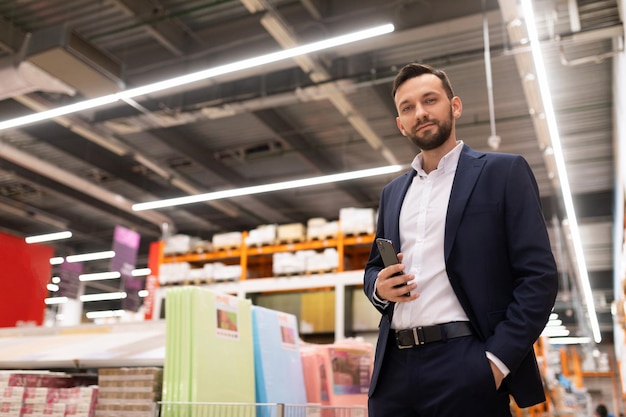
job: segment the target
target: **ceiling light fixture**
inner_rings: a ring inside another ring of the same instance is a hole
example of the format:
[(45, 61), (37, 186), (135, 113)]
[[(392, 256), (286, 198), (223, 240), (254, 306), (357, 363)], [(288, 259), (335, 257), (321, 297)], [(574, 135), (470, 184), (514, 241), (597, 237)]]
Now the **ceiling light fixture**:
[(89, 319), (108, 318), (117, 317), (121, 317), (125, 315), (125, 311), (123, 310), (105, 310), (103, 311), (91, 311), (86, 313), (86, 317)]
[(64, 263), (64, 258), (62, 257), (53, 257), (52, 259), (51, 257), (49, 261), (51, 265), (59, 265)]
[(151, 269), (149, 268), (140, 268), (132, 270), (131, 275), (135, 277), (143, 276), (147, 276), (151, 274)]
[(553, 154), (559, 177), (563, 200), (574, 251), (574, 256), (579, 278), (581, 283), (591, 328), (595, 342), (599, 344), (602, 339), (594, 301), (582, 246), (582, 242), (576, 216), (563, 152), (555, 114), (550, 93), (550, 87), (548, 81), (535, 21), (534, 11), (532, 5), (532, 0), (521, 0), (524, 15), (533, 59), (544, 112), (552, 144)]
[(207, 69), (116, 93), (36, 113), (7, 120), (0, 122), (0, 131), (30, 124), (81, 111), (90, 109), (125, 100), (216, 77), (222, 75), (281, 61), (303, 55), (359, 41), (393, 32), (395, 28), (391, 23), (367, 29), (296, 47)]
[(328, 175), (268, 184), (239, 188), (208, 193), (148, 202), (132, 204), (132, 209), (136, 211), (147, 210), (181, 205), (235, 197), (289, 189), (332, 183), (374, 176), (393, 173), (400, 171), (404, 167), (401, 165), (390, 165), (381, 167)]
[(84, 295), (80, 295), (80, 301), (85, 302), (98, 301), (123, 299), (127, 297), (127, 292), (113, 292), (111, 293), (103, 293)]
[(46, 305), (50, 305), (67, 303), (69, 300), (69, 298), (67, 297), (49, 297), (51, 298), (46, 298), (44, 301)]
[(73, 234), (69, 231), (64, 231), (62, 232), (50, 233), (46, 234), (31, 236), (25, 238), (26, 243), (30, 244), (65, 239), (71, 238)]
[(66, 256), (65, 261), (69, 263), (83, 262), (88, 261), (106, 259), (112, 258), (116, 255), (114, 251), (105, 251), (101, 252), (97, 252), (75, 255)]
[(79, 279), (81, 282), (92, 281), (106, 280), (113, 279), (117, 279), (121, 277), (121, 273), (117, 271), (113, 271), (109, 272), (105, 272), (95, 273), (83, 274), (79, 275)]

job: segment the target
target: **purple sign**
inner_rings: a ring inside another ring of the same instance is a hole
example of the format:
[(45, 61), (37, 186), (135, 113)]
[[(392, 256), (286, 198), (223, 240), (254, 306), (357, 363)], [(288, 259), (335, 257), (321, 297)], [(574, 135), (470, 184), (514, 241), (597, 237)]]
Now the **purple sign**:
[(137, 292), (143, 288), (143, 280), (132, 276), (132, 272), (135, 268), (140, 239), (140, 235), (136, 232), (121, 226), (116, 226), (114, 234), (113, 245), (113, 250), (115, 254), (111, 261), (110, 270), (120, 272), (124, 290), (127, 294), (126, 298), (122, 300), (122, 308), (126, 310), (135, 311), (139, 309), (141, 303)]
[(54, 296), (60, 297), (64, 296), (73, 299), (77, 299), (80, 285), (79, 275), (83, 274), (83, 265), (80, 263), (73, 263), (63, 262), (59, 267), (59, 274), (60, 282), (58, 283), (59, 289)]

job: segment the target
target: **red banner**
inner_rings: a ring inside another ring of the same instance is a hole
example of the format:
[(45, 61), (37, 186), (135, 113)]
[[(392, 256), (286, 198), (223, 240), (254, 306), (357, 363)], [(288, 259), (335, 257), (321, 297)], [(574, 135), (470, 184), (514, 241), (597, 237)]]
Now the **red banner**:
[(45, 311), (45, 299), (48, 295), (47, 285), (51, 277), (51, 271), (50, 258), (55, 254), (52, 247), (39, 244), (27, 244), (24, 239), (0, 233), (0, 327), (12, 327), (24, 325), (42, 325)]
[(154, 311), (155, 307), (156, 293), (158, 291), (159, 283), (159, 277), (158, 279), (160, 265), (163, 253), (163, 241), (153, 242), (150, 245), (148, 263), (148, 268), (152, 271), (146, 280), (146, 290), (148, 291), (148, 295), (144, 299), (144, 306), (145, 312), (143, 317), (147, 320), (151, 320), (154, 316), (159, 317), (160, 312)]

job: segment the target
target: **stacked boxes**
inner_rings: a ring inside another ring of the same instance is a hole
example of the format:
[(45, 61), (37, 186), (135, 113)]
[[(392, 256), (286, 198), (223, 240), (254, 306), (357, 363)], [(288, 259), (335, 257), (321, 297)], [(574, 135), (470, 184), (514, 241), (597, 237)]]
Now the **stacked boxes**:
[(213, 250), (212, 243), (196, 237), (192, 237), (188, 235), (181, 234), (177, 234), (166, 238), (163, 250), (164, 255), (172, 255), (183, 254), (191, 252), (196, 252), (200, 253), (205, 252), (209, 252)]
[(91, 386), (93, 387), (77, 387), (65, 389), (61, 389), (62, 401), (66, 403), (66, 416), (86, 417), (95, 416), (95, 412), (98, 400), (99, 391), (99, 387)]
[(7, 387), (2, 388), (2, 395), (0, 398), (0, 417), (20, 417), (22, 408), (25, 391), (25, 387)]
[(98, 386), (78, 387), (73, 386), (77, 381), (67, 374), (51, 372), (7, 371), (0, 374), (0, 417), (7, 417), (45, 416), (60, 417), (70, 416), (75, 417), (94, 417), (98, 394)]
[(307, 266), (307, 258), (316, 252), (311, 250), (305, 250), (307, 251), (285, 252), (273, 253), (272, 266), (273, 273), (275, 276), (294, 275), (304, 274)]
[(301, 223), (291, 223), (291, 224), (278, 225), (277, 235), (277, 239), (279, 243), (287, 243), (302, 242), (306, 240), (306, 230), (305, 226)]
[(370, 234), (375, 232), (375, 214), (373, 209), (369, 208), (341, 208), (339, 217), (342, 233), (345, 235), (351, 235)]
[(159, 278), (160, 285), (173, 285), (181, 283), (201, 284), (206, 282), (219, 281), (238, 280), (241, 276), (242, 270), (241, 265), (237, 264), (233, 265), (229, 265), (219, 262), (205, 263), (202, 268), (192, 268), (190, 263), (186, 262), (174, 262), (160, 265)]
[(278, 226), (274, 224), (270, 224), (268, 225), (262, 225), (256, 228), (249, 231), (249, 234), (246, 238), (246, 246), (258, 246), (269, 245), (274, 244), (277, 234), (277, 230)]
[(307, 240), (321, 240), (331, 238), (336, 238), (338, 234), (339, 225), (337, 221), (328, 221), (323, 218), (310, 218), (307, 223)]
[(161, 285), (165, 285), (172, 284), (185, 281), (187, 279), (190, 272), (191, 266), (188, 262), (176, 262), (174, 263), (165, 263), (160, 265), (159, 272), (159, 281)]
[(337, 269), (339, 264), (339, 256), (336, 248), (327, 248), (320, 252), (312, 250), (305, 250), (293, 252), (284, 252), (274, 253), (272, 262), (273, 274), (277, 276), (331, 272)]
[(219, 250), (237, 248), (241, 247), (242, 239), (243, 237), (242, 232), (230, 232), (224, 233), (215, 234), (212, 239), (212, 243), (214, 250)]
[(162, 369), (154, 367), (139, 367), (135, 368), (104, 368), (99, 370), (98, 375), (100, 392), (95, 417), (152, 417), (154, 413), (155, 402), (160, 401), (162, 386)]
[(179, 234), (168, 237), (165, 241), (165, 244), (162, 252), (166, 255), (186, 253), (190, 251), (192, 243), (191, 244), (192, 238), (188, 235)]

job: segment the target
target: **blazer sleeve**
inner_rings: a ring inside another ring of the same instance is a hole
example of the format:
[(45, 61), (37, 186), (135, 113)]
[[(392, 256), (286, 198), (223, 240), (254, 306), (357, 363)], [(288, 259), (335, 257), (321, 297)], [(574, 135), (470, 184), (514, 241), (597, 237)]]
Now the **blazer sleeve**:
[[(379, 271), (384, 268), (384, 264), (380, 255), (374, 238), (371, 248), (368, 261), (365, 267), (364, 280), (364, 291), (366, 295), (375, 308), (382, 314), (390, 311), (387, 309), (392, 308), (393, 303), (389, 302), (385, 303), (378, 302), (374, 296), (376, 282)], [(384, 206), (385, 197), (388, 192), (388, 187), (385, 187), (381, 193), (378, 215), (376, 233), (375, 237), (385, 237), (385, 227), (384, 223), (385, 213), (385, 204)]]
[(492, 320), (488, 326), (494, 326), (492, 336), (487, 339), (486, 349), (501, 360), (514, 372), (529, 352), (544, 328), (555, 301), (558, 289), (558, 274), (548, 235), (536, 181), (528, 164), (522, 157), (516, 157), (509, 165), (509, 169), (505, 176), (506, 181), (503, 212), (504, 232), (509, 273), (510, 287), (512, 295), (503, 294), (503, 299), (509, 299), (503, 318)]

